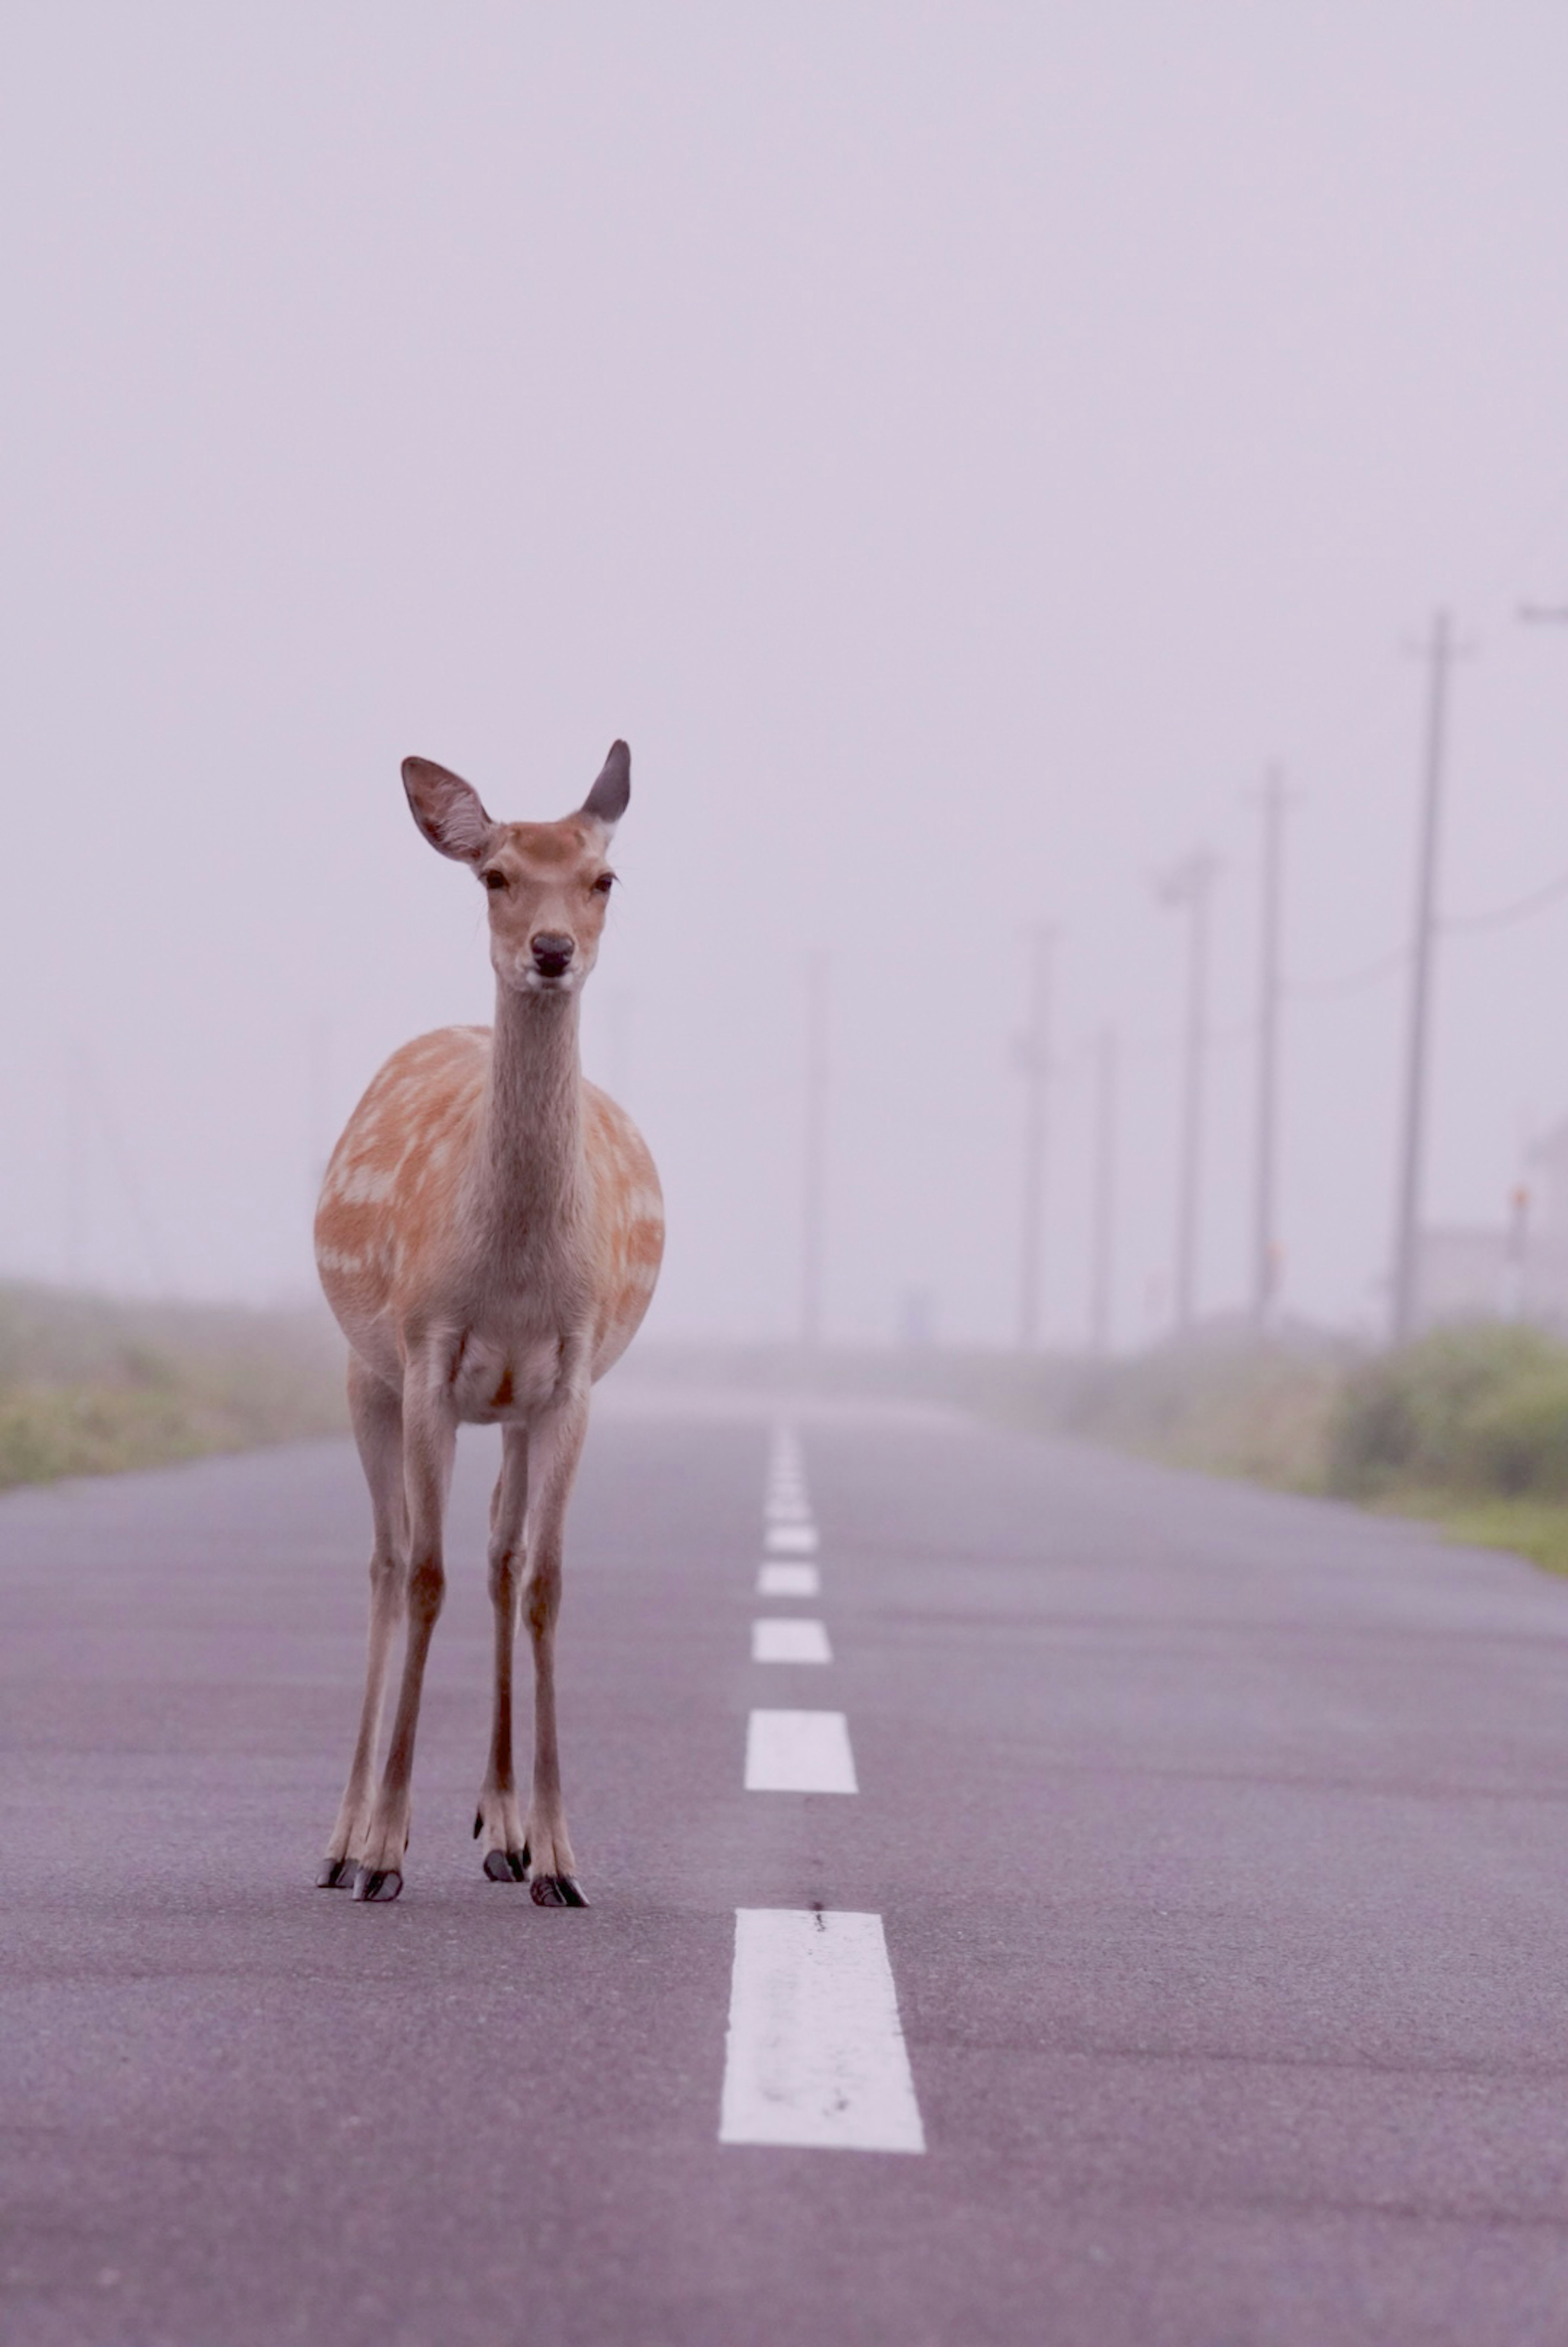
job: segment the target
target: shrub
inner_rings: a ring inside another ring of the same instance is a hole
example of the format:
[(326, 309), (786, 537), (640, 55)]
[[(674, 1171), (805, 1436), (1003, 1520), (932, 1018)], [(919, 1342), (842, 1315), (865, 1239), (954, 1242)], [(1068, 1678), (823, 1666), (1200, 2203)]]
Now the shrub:
[(1331, 1418), (1329, 1443), (1328, 1485), (1346, 1496), (1365, 1499), (1411, 1489), (1568, 1494), (1568, 1353), (1533, 1328), (1480, 1324), (1438, 1330), (1399, 1350), (1366, 1362), (1349, 1376)]
[(1460, 1479), (1474, 1488), (1512, 1495), (1568, 1500), (1568, 1359), (1543, 1364), (1479, 1405), (1473, 1414), (1457, 1468)]

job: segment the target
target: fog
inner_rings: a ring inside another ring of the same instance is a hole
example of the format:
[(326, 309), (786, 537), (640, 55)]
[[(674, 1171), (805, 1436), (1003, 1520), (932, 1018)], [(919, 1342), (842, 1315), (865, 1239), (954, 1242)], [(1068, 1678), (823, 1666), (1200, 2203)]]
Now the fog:
[[(891, 1338), (921, 1305), (940, 1337), (1003, 1341), (1014, 1328), (1030, 928), (1057, 931), (1043, 1332), (1078, 1343), (1088, 1317), (1093, 1036), (1113, 1022), (1124, 1047), (1115, 1329), (1124, 1346), (1158, 1335), (1171, 1309), (1183, 929), (1154, 882), (1200, 846), (1218, 856), (1199, 1307), (1219, 1313), (1247, 1292), (1260, 776), (1277, 760), (1291, 784), (1284, 962), (1296, 986), (1354, 972), (1409, 942), (1424, 679), (1410, 649), (1445, 607), (1471, 651), (1455, 671), (1441, 898), (1447, 916), (1486, 913), (1568, 871), (1568, 626), (1522, 624), (1521, 602), (1568, 607), (1568, 16), (1554, 5), (1033, 6), (285, 6), (13, 9), (3, 35), (5, 844), (0, 883), (0, 1270), (125, 1289), (267, 1300), (308, 1293), (312, 1185), (341, 1122), (382, 1056), (410, 1033), (489, 1012), (481, 892), (417, 837), (397, 777), (411, 750), (457, 767), (503, 817), (556, 815), (581, 800), (614, 734), (631, 741), (635, 794), (616, 847), (623, 886), (585, 1011), (585, 1062), (638, 1116), (664, 1174), (671, 1241), (652, 1327), (667, 1336), (786, 1334), (797, 1316), (808, 966), (829, 971), (824, 1326), (833, 1338)], [(1347, 994), (1291, 993), (1284, 1015), (1279, 1228), (1288, 1309), (1339, 1326), (1378, 1325), (1391, 1241), (1405, 977), (1399, 968)], [(1427, 1209), (1433, 1221), (1498, 1223), (1530, 1135), (1567, 1113), (1568, 898), (1501, 928), (1445, 935), (1437, 973)]]

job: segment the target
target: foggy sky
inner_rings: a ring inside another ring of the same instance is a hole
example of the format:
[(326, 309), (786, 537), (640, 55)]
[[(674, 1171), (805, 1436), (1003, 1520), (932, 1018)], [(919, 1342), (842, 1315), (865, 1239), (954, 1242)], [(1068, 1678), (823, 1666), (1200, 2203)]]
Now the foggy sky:
[[(1021, 1094), (1013, 1062), (1033, 921), (1061, 930), (1046, 1328), (1070, 1342), (1087, 1314), (1089, 1038), (1115, 1020), (1126, 1051), (1116, 1331), (1128, 1343), (1158, 1328), (1171, 1260), (1181, 931), (1152, 877), (1199, 843), (1219, 854), (1203, 1305), (1238, 1301), (1247, 1281), (1257, 818), (1246, 795), (1273, 757), (1293, 782), (1286, 961), (1303, 980), (1358, 968), (1409, 936), (1421, 676), (1406, 651), (1443, 602), (1475, 648), (1455, 680), (1445, 907), (1483, 911), (1568, 868), (1568, 630), (1520, 627), (1522, 597), (1568, 604), (1568, 18), (1557, 5), (1036, 6), (376, 5), (12, 10), (2, 33), (5, 844), (0, 872), (0, 1270), (253, 1299), (306, 1293), (313, 1174), (378, 1061), (412, 1032), (489, 1012), (481, 892), (416, 836), (396, 769), (415, 750), (467, 774), (499, 816), (555, 816), (580, 800), (615, 733), (632, 743), (635, 797), (616, 849), (624, 881), (585, 1014), (588, 1062), (640, 1119), (665, 1176), (672, 1237), (654, 1324), (667, 1333), (782, 1331), (795, 1312), (805, 957), (829, 955), (833, 1017), (827, 1325), (842, 1337), (891, 1335), (907, 1290), (930, 1290), (941, 1334), (1000, 1338), (1013, 1327)], [(1281, 1206), (1288, 1305), (1343, 1323), (1374, 1319), (1390, 1247), (1401, 984), (1288, 1010)], [(1568, 903), (1516, 928), (1444, 942), (1439, 973), (1429, 1206), (1437, 1220), (1498, 1221), (1526, 1133), (1568, 1112)]]

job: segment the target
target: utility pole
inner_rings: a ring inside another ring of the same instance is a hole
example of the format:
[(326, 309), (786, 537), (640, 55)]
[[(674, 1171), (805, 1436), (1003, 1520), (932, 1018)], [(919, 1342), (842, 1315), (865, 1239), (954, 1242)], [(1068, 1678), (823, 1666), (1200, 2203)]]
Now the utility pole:
[(1277, 1223), (1278, 1045), (1281, 988), (1280, 954), (1285, 819), (1290, 797), (1278, 766), (1269, 768), (1257, 797), (1263, 820), (1253, 1247), (1252, 1317), (1255, 1332), (1261, 1337), (1268, 1332), (1275, 1304), (1279, 1261)]
[(814, 951), (807, 959), (806, 1081), (804, 1102), (800, 1340), (806, 1349), (815, 1349), (821, 1342), (826, 1116), (828, 1077), (828, 971), (825, 955)]
[(1097, 1039), (1095, 1061), (1095, 1187), (1092, 1253), (1091, 1348), (1095, 1355), (1104, 1358), (1110, 1350), (1112, 1338), (1117, 1117), (1118, 1061), (1116, 1030), (1108, 1026), (1102, 1029)]
[(1530, 1302), (1528, 1279), (1531, 1193), (1527, 1184), (1521, 1180), (1511, 1188), (1502, 1301), (1503, 1318), (1517, 1323), (1527, 1318)]
[(1168, 874), (1158, 887), (1161, 903), (1186, 910), (1189, 918), (1175, 1280), (1175, 1326), (1177, 1336), (1189, 1334), (1196, 1314), (1205, 1069), (1207, 1054), (1207, 1004), (1209, 898), (1219, 861), (1202, 848)]
[(1437, 876), (1446, 742), (1449, 682), (1455, 646), (1448, 612), (1436, 612), (1423, 655), (1428, 668), (1418, 852), (1411, 981), (1391, 1289), (1391, 1337), (1398, 1345), (1415, 1334), (1420, 1314), (1419, 1265), (1426, 1124)]
[(1052, 960), (1055, 932), (1046, 926), (1036, 926), (1031, 932), (1030, 1025), (1015, 1044), (1016, 1062), (1025, 1081), (1022, 1214), (1019, 1264), (1018, 1343), (1021, 1349), (1031, 1349), (1039, 1342), (1048, 1107)]

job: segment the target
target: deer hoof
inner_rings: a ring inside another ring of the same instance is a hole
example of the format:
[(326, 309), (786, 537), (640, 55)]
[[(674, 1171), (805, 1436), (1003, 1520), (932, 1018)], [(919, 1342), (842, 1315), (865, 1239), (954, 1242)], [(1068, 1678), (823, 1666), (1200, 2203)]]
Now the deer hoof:
[(484, 1872), (490, 1881), (496, 1882), (523, 1882), (526, 1878), (525, 1853), (496, 1849), (487, 1852), (484, 1860)]
[(575, 1879), (569, 1875), (542, 1875), (535, 1878), (531, 1884), (531, 1895), (535, 1902), (542, 1906), (586, 1908), (589, 1903)]
[(389, 1903), (398, 1898), (402, 1887), (402, 1877), (397, 1870), (373, 1870), (361, 1866), (357, 1871), (353, 1891), (354, 1901), (361, 1902)]
[(358, 1870), (357, 1862), (346, 1857), (336, 1860), (329, 1858), (323, 1860), (315, 1878), (315, 1887), (325, 1889), (353, 1887)]

